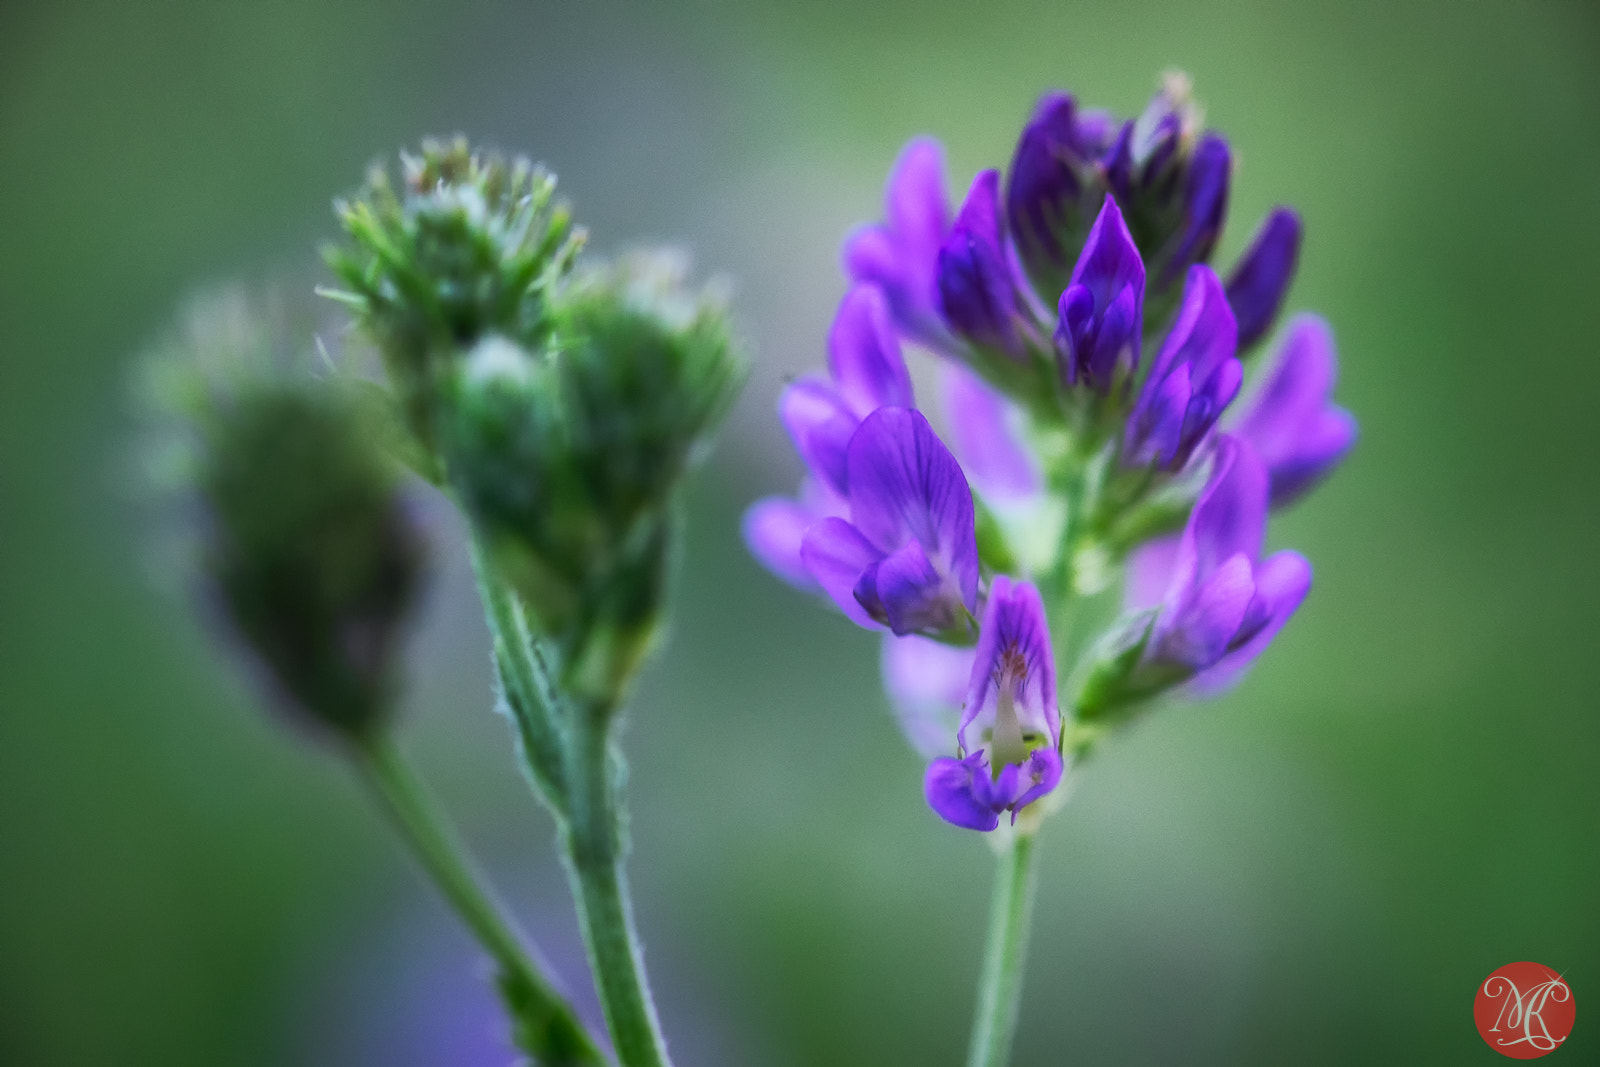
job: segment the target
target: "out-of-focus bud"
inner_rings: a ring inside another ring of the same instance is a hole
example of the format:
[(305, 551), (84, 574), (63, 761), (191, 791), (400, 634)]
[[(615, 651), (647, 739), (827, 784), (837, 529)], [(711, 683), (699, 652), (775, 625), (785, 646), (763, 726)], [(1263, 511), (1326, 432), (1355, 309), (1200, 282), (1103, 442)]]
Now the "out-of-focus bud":
[(1149, 269), (1150, 288), (1145, 303), (1145, 320), (1152, 330), (1166, 321), (1178, 298), (1178, 284), (1192, 264), (1208, 262), (1225, 220), (1231, 179), (1231, 153), (1225, 140), (1215, 133), (1201, 133), (1201, 115), (1192, 99), (1189, 78), (1171, 73), (1139, 118), (1126, 124), (1105, 157), (1106, 180), (1126, 218), (1129, 230)]
[(555, 177), (525, 159), (478, 153), (460, 139), (424, 142), (419, 155), (402, 154), (399, 185), (382, 166), (374, 167), (361, 194), (336, 206), (349, 242), (328, 249), (324, 256), (345, 290), (325, 293), (347, 304), (380, 350), (408, 423), (426, 445), (434, 442), (434, 403), (440, 381), (449, 375), (452, 359), (489, 334), (502, 335), (531, 351), (541, 348), (549, 332), (548, 300), (550, 289), (567, 271), (585, 236), (573, 228), (567, 207), (554, 202)]
[(398, 637), (418, 584), (424, 542), (398, 494), (393, 467), (364, 436), (339, 395), (300, 384), (280, 383), (246, 391), (204, 428), (205, 458), (198, 487), (210, 514), (204, 565), (234, 625), (269, 671), (295, 710), (342, 735), (359, 739), (381, 727), (392, 705)]
[[(533, 352), (500, 335), (481, 339), (459, 363), (444, 395), (440, 442), (452, 486), (487, 541), (501, 573), (518, 589), (542, 631), (568, 644), (574, 671), (625, 678), (648, 647), (659, 613), (674, 492), (738, 392), (745, 371), (720, 302), (686, 291), (681, 260), (658, 256), (632, 258), (618, 267), (584, 274), (551, 295), (550, 334), (545, 348)], [(607, 647), (605, 670), (581, 659)]]
[(1303, 229), (1299, 215), (1291, 209), (1279, 207), (1270, 214), (1235, 267), (1227, 283), (1227, 297), (1239, 323), (1239, 345), (1241, 352), (1250, 349), (1266, 336), (1278, 316), (1296, 269)]
[(1098, 164), (1113, 130), (1109, 116), (1098, 112), (1080, 113), (1071, 95), (1057, 91), (1046, 94), (1037, 105), (1018, 142), (1007, 179), (1006, 194), (1007, 217), (1019, 253), (1029, 273), (1049, 301), (1054, 301), (1066, 286), (1070, 273), (1103, 201), (1106, 188), (1104, 168)]
[(198, 562), (213, 604), (262, 668), (261, 675), (293, 715), (357, 741), (381, 728), (393, 704), (400, 639), (424, 565), (425, 543), (414, 513), (402, 497), (398, 469), (375, 439), (351, 380), (316, 380), (308, 372), (313, 322), (291, 303), (232, 291), (209, 296), (193, 304), (179, 334), (143, 366), (143, 398), (154, 410), (155, 475), (193, 503)]

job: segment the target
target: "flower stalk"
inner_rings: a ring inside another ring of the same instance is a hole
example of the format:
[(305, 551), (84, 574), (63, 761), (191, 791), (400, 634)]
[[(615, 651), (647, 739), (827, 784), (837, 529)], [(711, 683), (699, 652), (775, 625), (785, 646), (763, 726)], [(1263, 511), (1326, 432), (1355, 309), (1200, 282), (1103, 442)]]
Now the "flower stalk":
[(979, 983), (977, 1006), (969, 1046), (967, 1067), (1004, 1067), (1008, 1064), (1018, 1016), (1037, 877), (1035, 863), (1036, 833), (1029, 827), (996, 839), (996, 874), (990, 911), (986, 946)]
[(353, 746), (354, 762), (404, 843), (469, 931), (495, 963), (497, 988), (513, 1024), (513, 1044), (543, 1067), (600, 1067), (608, 1063), (567, 1001), (541, 971), (519, 935), (474, 868), (455, 832), (440, 814), (412, 768), (389, 740), (375, 737)]

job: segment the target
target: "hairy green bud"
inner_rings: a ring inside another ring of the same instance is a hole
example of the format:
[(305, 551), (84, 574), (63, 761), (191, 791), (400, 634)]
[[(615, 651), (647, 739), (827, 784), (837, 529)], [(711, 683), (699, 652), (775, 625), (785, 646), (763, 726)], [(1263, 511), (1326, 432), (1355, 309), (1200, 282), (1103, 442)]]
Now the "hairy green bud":
[(480, 341), (457, 366), (445, 399), (439, 439), (451, 485), (492, 548), (500, 572), (516, 587), (544, 632), (565, 641), (575, 654), (594, 641), (618, 649), (605, 657), (620, 675), (631, 674), (657, 625), (668, 554), (670, 515), (674, 493), (736, 395), (745, 372), (720, 303), (685, 290), (681, 262), (658, 257), (630, 259), (619, 267), (587, 273), (555, 291), (550, 303), (551, 336), (544, 350), (530, 351), (501, 336)]
[(418, 586), (426, 548), (418, 524), (401, 495), (398, 469), (375, 440), (358, 383), (337, 378), (319, 380), (309, 375), (312, 322), (282, 301), (225, 292), (195, 303), (180, 334), (144, 366), (143, 390), (160, 415), (161, 469), (154, 471), (197, 503), (200, 566), (221, 613), (262, 666), (265, 677), (295, 715), (347, 737), (361, 738), (380, 728), (393, 705), (399, 639)]
[(406, 418), (424, 444), (432, 444), (434, 434), (432, 402), (455, 357), (489, 334), (501, 335), (530, 350), (542, 348), (549, 332), (547, 301), (550, 288), (569, 268), (585, 236), (573, 228), (568, 208), (554, 201), (555, 177), (526, 159), (475, 152), (459, 137), (450, 141), (424, 141), (419, 155), (402, 154), (398, 185), (381, 165), (373, 168), (359, 196), (335, 205), (349, 242), (328, 249), (324, 256), (345, 289), (324, 293), (346, 303), (382, 354)]
[(360, 737), (381, 726), (394, 696), (393, 668), (400, 629), (415, 592), (423, 555), (421, 538), (397, 493), (393, 469), (359, 432), (349, 410), (332, 394), (297, 385), (275, 385), (248, 392), (208, 427), (206, 455), (199, 486), (211, 520), (204, 562), (233, 623), (268, 668), (295, 709), (342, 734)]

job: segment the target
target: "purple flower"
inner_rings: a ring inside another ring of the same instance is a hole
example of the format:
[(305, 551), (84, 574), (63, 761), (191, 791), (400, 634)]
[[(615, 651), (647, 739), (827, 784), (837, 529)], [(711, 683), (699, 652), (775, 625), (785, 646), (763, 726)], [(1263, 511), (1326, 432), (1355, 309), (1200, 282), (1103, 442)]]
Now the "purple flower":
[(779, 577), (805, 590), (818, 588), (799, 554), (805, 530), (822, 518), (847, 512), (847, 449), (862, 419), (881, 406), (910, 407), (914, 402), (911, 382), (882, 292), (870, 285), (857, 285), (842, 300), (829, 335), (828, 352), (829, 378), (805, 377), (787, 388), (779, 401), (779, 415), (810, 472), (797, 501), (775, 496), (755, 503), (744, 516), (744, 538), (752, 553)]
[(1244, 369), (1235, 355), (1237, 327), (1220, 281), (1209, 267), (1197, 265), (1190, 270), (1179, 315), (1151, 367), (1124, 432), (1125, 459), (1135, 465), (1153, 465), (1166, 470), (1181, 470), (1240, 389)]
[[(928, 803), (941, 817), (955, 825), (982, 831), (996, 829), (1001, 813), (1011, 811), (1013, 823), (1019, 811), (1057, 786), (1064, 768), (1057, 750), (1060, 734), (1053, 652), (1043, 606), (1035, 586), (996, 575), (984, 613), (981, 634), (968, 686), (966, 708), (956, 736), (961, 758), (941, 757), (933, 761), (925, 775), (924, 790)], [(969, 731), (984, 747), (966, 755)]]
[(935, 277), (938, 252), (950, 230), (950, 214), (943, 182), (943, 148), (932, 138), (916, 138), (905, 146), (891, 171), (885, 191), (885, 222), (859, 227), (846, 239), (843, 250), (844, 269), (852, 281), (877, 285), (885, 295), (894, 320), (907, 335), (936, 348), (947, 334), (937, 311)]
[(1243, 351), (1251, 348), (1266, 335), (1278, 315), (1296, 269), (1303, 229), (1299, 215), (1289, 208), (1277, 208), (1269, 216), (1232, 272), (1226, 287), (1227, 295), (1239, 325), (1239, 346)]
[(886, 635), (883, 640), (881, 667), (885, 688), (902, 730), (914, 748), (929, 760), (946, 753), (958, 728), (975, 656), (973, 647), (955, 647), (917, 636), (897, 637)]
[(999, 201), (999, 173), (988, 169), (977, 175), (950, 233), (938, 251), (936, 280), (941, 314), (951, 331), (977, 344), (996, 347), (1013, 354), (1020, 354), (1021, 341), (1017, 326), (1017, 292), (1002, 225)]
[(1156, 285), (1164, 289), (1176, 282), (1191, 265), (1208, 261), (1225, 222), (1232, 168), (1231, 154), (1227, 143), (1219, 134), (1207, 133), (1200, 140), (1188, 165), (1184, 181), (1182, 222), (1170, 251), (1163, 250), (1161, 270)]
[[(1268, 472), (1250, 445), (1225, 434), (1218, 439), (1213, 471), (1178, 542), (1146, 653), (1147, 661), (1193, 680), (1208, 691), (1232, 682), (1274, 637), (1310, 591), (1311, 569), (1304, 557), (1288, 550), (1260, 559), (1268, 505)], [(1130, 590), (1151, 588), (1147, 575), (1130, 580)]]
[(1337, 363), (1331, 330), (1319, 316), (1301, 315), (1291, 322), (1272, 369), (1231, 432), (1250, 444), (1269, 470), (1272, 506), (1282, 506), (1303, 495), (1338, 464), (1356, 440), (1357, 428), (1353, 416), (1330, 401), (1337, 374)]
[(950, 429), (952, 449), (976, 490), (991, 503), (1006, 503), (1032, 498), (1043, 488), (1043, 478), (1037, 460), (1014, 431), (1015, 420), (1020, 417), (1014, 405), (986, 385), (979, 377), (958, 364), (946, 363), (941, 368), (942, 400)]
[(1060, 297), (1055, 343), (1063, 380), (1070, 386), (1082, 381), (1103, 394), (1109, 390), (1118, 373), (1131, 374), (1139, 364), (1145, 277), (1145, 268), (1115, 200), (1107, 195), (1073, 271), (1069, 285)]
[(848, 617), (864, 627), (886, 626), (897, 635), (916, 633), (959, 639), (968, 635), (977, 602), (978, 563), (971, 492), (960, 467), (919, 411), (887, 406), (866, 417), (850, 441), (846, 456), (849, 518), (826, 517), (809, 528), (802, 541), (801, 558), (809, 572)]
[(1006, 213), (1019, 254), (1034, 278), (1044, 285), (1068, 271), (1076, 258), (1091, 219), (1087, 215), (1100, 200), (1104, 185), (1097, 165), (1114, 129), (1109, 116), (1099, 112), (1079, 113), (1071, 95), (1056, 90), (1043, 96), (1019, 139), (1006, 184)]

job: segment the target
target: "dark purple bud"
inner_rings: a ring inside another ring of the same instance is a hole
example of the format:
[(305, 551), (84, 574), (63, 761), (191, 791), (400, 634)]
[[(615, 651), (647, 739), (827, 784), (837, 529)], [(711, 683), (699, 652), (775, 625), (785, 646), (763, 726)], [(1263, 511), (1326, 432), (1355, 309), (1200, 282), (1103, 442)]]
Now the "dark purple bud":
[(1244, 371), (1235, 355), (1237, 332), (1235, 320), (1219, 280), (1209, 267), (1198, 265), (1191, 267), (1179, 315), (1151, 367), (1124, 433), (1125, 460), (1135, 465), (1154, 465), (1165, 470), (1181, 470), (1239, 391)]
[(1302, 236), (1302, 223), (1298, 214), (1289, 208), (1277, 208), (1269, 216), (1236, 266), (1227, 284), (1227, 296), (1239, 323), (1239, 343), (1241, 350), (1247, 350), (1263, 339), (1277, 318), (1295, 272)]
[(1021, 258), (1034, 278), (1043, 285), (1068, 271), (1075, 259), (1099, 201), (1099, 177), (1093, 165), (1097, 140), (1106, 134), (1100, 116), (1078, 116), (1072, 96), (1054, 91), (1042, 99), (1020, 137), (1009, 174), (1006, 193), (1007, 217)]
[(994, 169), (981, 172), (975, 179), (953, 227), (938, 256), (937, 285), (943, 319), (951, 331), (980, 345), (993, 346), (1015, 355), (1022, 350), (1016, 322), (1016, 294), (1002, 230), (998, 199), (999, 175)]
[(1163, 289), (1176, 282), (1191, 265), (1208, 261), (1225, 222), (1232, 168), (1231, 153), (1225, 140), (1219, 135), (1208, 133), (1201, 138), (1190, 161), (1184, 182), (1182, 223), (1170, 253), (1165, 254), (1157, 285)]
[(1054, 338), (1062, 380), (1072, 386), (1081, 381), (1103, 393), (1108, 391), (1119, 373), (1131, 374), (1139, 364), (1145, 277), (1145, 268), (1115, 200), (1107, 195), (1059, 303), (1059, 316)]

